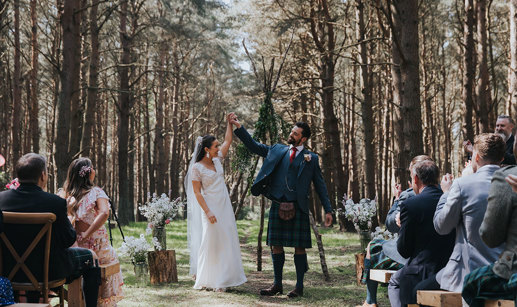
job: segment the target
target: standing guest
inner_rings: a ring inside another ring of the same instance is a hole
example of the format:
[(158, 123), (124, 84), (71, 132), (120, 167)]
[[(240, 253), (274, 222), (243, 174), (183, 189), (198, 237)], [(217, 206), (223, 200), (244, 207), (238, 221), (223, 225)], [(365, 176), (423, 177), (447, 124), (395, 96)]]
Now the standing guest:
[[(107, 265), (119, 263), (116, 252), (110, 244), (107, 232), (104, 225), (109, 215), (109, 198), (101, 188), (94, 185), (95, 171), (89, 158), (78, 158), (71, 163), (68, 169), (67, 178), (64, 185), (64, 190), (65, 196), (69, 200), (69, 212), (72, 218), (72, 223), (78, 233), (77, 238), (77, 243), (79, 247), (90, 249), (96, 253), (99, 259), (100, 265)], [(98, 301), (98, 306), (116, 306), (117, 302), (123, 298), (122, 289), (123, 282), (120, 270), (118, 273), (111, 275), (104, 280), (101, 286)]]
[[(505, 154), (504, 159), (501, 164), (504, 166), (509, 165), (516, 165), (516, 157), (513, 152), (513, 147), (515, 140), (513, 133), (513, 130), (515, 126), (515, 122), (510, 116), (504, 115), (500, 115), (497, 119), (495, 133), (499, 134), (502, 137), (504, 142), (506, 142), (506, 150)], [(470, 141), (465, 141), (463, 144), (466, 152), (471, 156), (473, 152), (473, 148)]]
[[(46, 158), (38, 154), (30, 153), (23, 156), (16, 162), (15, 171), (21, 185), (16, 189), (0, 192), (0, 210), (6, 211), (32, 213), (39, 212), (48, 212), (56, 215), (56, 220), (52, 225), (49, 272), (49, 280), (53, 280), (65, 278), (69, 282), (83, 275), (83, 291), (87, 307), (97, 306), (97, 299), (101, 277), (99, 268), (93, 266), (94, 260), (94, 255), (90, 250), (82, 248), (69, 248), (76, 241), (76, 232), (67, 217), (66, 201), (58, 196), (44, 192), (48, 179)], [(40, 225), (13, 225), (5, 232), (20, 255), (26, 249), (28, 244), (41, 229)], [(43, 276), (43, 271), (40, 260), (44, 251), (42, 247), (37, 247), (25, 262), (39, 281)], [(4, 266), (14, 266), (16, 262), (8, 257), (4, 257)], [(38, 302), (39, 297), (28, 297), (29, 301)], [(29, 280), (16, 280), (19, 278), (23, 279), (23, 276), (15, 275), (14, 280), (23, 282)]]
[[(471, 306), (484, 306), (484, 299), (501, 299), (514, 300), (517, 305), (517, 185), (517, 166), (507, 166), (494, 173), (488, 199), (487, 209), (479, 231), (482, 239), (488, 247), (497, 247), (504, 243), (504, 250), (493, 264), (476, 269), (465, 277), (462, 295), (465, 301)], [(514, 144), (513, 152), (517, 157), (517, 144)]]
[[(363, 276), (361, 282), (367, 286), (367, 290), (365, 302), (360, 306), (365, 307), (370, 307), (377, 306), (377, 296), (378, 282), (370, 279), (369, 274), (370, 269), (399, 270), (407, 263), (407, 259), (400, 256), (397, 250), (397, 239), (388, 240), (377, 239), (370, 242), (366, 251)], [(392, 233), (398, 233), (400, 229), (400, 204), (409, 198), (415, 196), (412, 186), (403, 192), (400, 184), (395, 184), (394, 188), (395, 196), (394, 202), (388, 213), (385, 223), (387, 229)], [(413, 158), (409, 166), (409, 172), (416, 163), (427, 160), (432, 160), (428, 155), (420, 155)]]
[(416, 286), (417, 290), (434, 290), (441, 289), (456, 292), (461, 292), (465, 276), (473, 270), (494, 262), (502, 251), (502, 247), (490, 248), (483, 242), (479, 234), (479, 229), (487, 208), (489, 190), (494, 172), (500, 169), (500, 164), (504, 157), (506, 144), (499, 134), (486, 134), (476, 136), (473, 148), (472, 167), (474, 174), (453, 180), (452, 175), (447, 174), (442, 178), (441, 187), (444, 192), (437, 207), (434, 217), (434, 225), (437, 232), (442, 235), (450, 234), (455, 229), (456, 239), (454, 249), (446, 266), (436, 275)]
[(434, 274), (445, 266), (454, 246), (454, 234), (443, 236), (439, 235), (434, 228), (433, 218), (439, 199), (443, 193), (438, 186), (439, 170), (436, 164), (432, 161), (423, 161), (415, 164), (411, 172), (412, 186), (416, 195), (401, 204), (400, 214), (401, 226), (397, 243), (397, 249), (401, 256), (409, 259), (406, 265), (394, 274), (390, 280), (388, 288), (389, 298), (392, 306), (396, 307), (416, 303), (416, 293), (414, 289), (416, 284)]

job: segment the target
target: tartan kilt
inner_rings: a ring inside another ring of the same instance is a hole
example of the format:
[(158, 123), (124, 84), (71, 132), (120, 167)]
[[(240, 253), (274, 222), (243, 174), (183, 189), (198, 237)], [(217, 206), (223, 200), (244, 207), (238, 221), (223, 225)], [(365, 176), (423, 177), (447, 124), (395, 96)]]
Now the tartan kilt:
[(369, 278), (369, 270), (372, 269), (395, 270), (401, 269), (404, 265), (397, 262), (386, 256), (383, 251), (382, 246), (387, 241), (382, 239), (375, 239), (370, 242), (370, 267), (365, 269), (362, 276), (361, 283), (366, 284), (366, 282)]
[(462, 292), (462, 296), (467, 303), (471, 306), (484, 306), (484, 300), (489, 299), (495, 300), (498, 299), (515, 301), (517, 304), (517, 273), (512, 275), (509, 280), (504, 279), (495, 274), (492, 269), (493, 267), (493, 263), (492, 265), (481, 267), (473, 271), (465, 277), (463, 290)]
[(309, 215), (301, 211), (298, 207), (297, 203), (295, 203), (296, 212), (294, 218), (288, 221), (282, 220), (279, 216), (279, 203), (273, 201), (269, 213), (269, 217), (267, 234), (267, 238), (266, 242), (268, 246), (298, 247), (303, 248), (312, 248), (311, 233), (311, 229)]

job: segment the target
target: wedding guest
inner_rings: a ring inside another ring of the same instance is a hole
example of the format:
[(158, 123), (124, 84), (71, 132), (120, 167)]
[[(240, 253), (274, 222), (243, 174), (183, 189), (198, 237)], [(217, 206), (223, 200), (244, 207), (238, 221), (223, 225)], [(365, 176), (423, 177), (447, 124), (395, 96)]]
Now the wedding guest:
[[(0, 193), (0, 210), (6, 211), (32, 213), (47, 212), (56, 214), (56, 220), (52, 225), (49, 270), (49, 280), (53, 280), (65, 278), (70, 282), (83, 275), (83, 291), (87, 307), (97, 306), (97, 298), (101, 276), (99, 267), (93, 267), (94, 255), (90, 250), (82, 248), (70, 248), (76, 239), (76, 232), (67, 217), (66, 208), (66, 201), (55, 195), (45, 192), (48, 180), (47, 161), (43, 156), (33, 153), (28, 153), (18, 160), (15, 167), (15, 172), (21, 185), (16, 189), (10, 189)], [(27, 248), (28, 244), (41, 229), (41, 225), (12, 225), (4, 232), (11, 240), (14, 247), (19, 253)], [(37, 279), (42, 281), (43, 275), (43, 268), (40, 261), (44, 251), (43, 246), (38, 245), (25, 262)], [(6, 253), (3, 260), (4, 268), (14, 266), (17, 262)], [(28, 302), (39, 302), (39, 294), (28, 293)], [(14, 276), (14, 281), (29, 282), (21, 273)]]
[[(377, 294), (378, 282), (370, 279), (369, 274), (370, 269), (398, 270), (406, 264), (407, 260), (398, 253), (397, 248), (397, 243), (396, 238), (389, 240), (377, 239), (370, 242), (366, 251), (363, 275), (361, 282), (367, 286), (367, 290), (365, 302), (361, 306), (366, 307), (373, 306), (377, 306)], [(415, 196), (412, 186), (403, 192), (400, 184), (395, 184), (394, 188), (395, 196), (394, 202), (387, 215), (385, 224), (387, 229), (395, 235), (400, 229), (400, 204), (409, 198)], [(416, 163), (427, 160), (432, 160), (428, 155), (420, 155), (413, 158), (409, 166), (409, 172)]]
[[(72, 222), (77, 232), (77, 246), (89, 249), (95, 252), (98, 256), (100, 265), (106, 265), (115, 264), (119, 262), (117, 255), (115, 251), (109, 242), (107, 231), (104, 225), (109, 215), (109, 199), (105, 192), (99, 187), (94, 185), (95, 171), (89, 158), (78, 158), (71, 163), (68, 169), (67, 178), (64, 185), (65, 196), (69, 201), (69, 212), (72, 218)], [(98, 301), (98, 306), (115, 306), (123, 297), (122, 289), (123, 281), (120, 270), (118, 273), (111, 275), (104, 280), (101, 286)]]
[(447, 174), (442, 178), (441, 187), (444, 192), (438, 204), (434, 217), (434, 225), (437, 232), (442, 235), (450, 234), (455, 229), (456, 239), (454, 249), (447, 264), (437, 275), (432, 277), (416, 286), (416, 290), (434, 290), (441, 289), (456, 292), (461, 292), (465, 276), (473, 270), (494, 262), (502, 251), (502, 247), (490, 248), (482, 240), (479, 234), (479, 229), (487, 208), (488, 200), (487, 200), (493, 174), (500, 168), (500, 164), (504, 157), (506, 145), (500, 135), (487, 133), (476, 136), (473, 148), (472, 167), (474, 174), (453, 180), (452, 175)]
[(433, 218), (439, 199), (443, 193), (438, 186), (439, 169), (433, 161), (422, 161), (414, 165), (411, 172), (412, 186), (416, 195), (401, 204), (400, 214), (401, 226), (397, 243), (397, 249), (401, 256), (409, 259), (406, 265), (395, 273), (390, 280), (388, 288), (389, 298), (392, 306), (396, 307), (416, 303), (416, 296), (414, 290), (415, 285), (438, 271), (445, 266), (454, 246), (454, 233), (443, 237), (434, 230)]
[[(506, 150), (504, 159), (501, 164), (503, 166), (516, 164), (516, 157), (513, 152), (513, 147), (515, 140), (513, 133), (513, 129), (515, 128), (515, 123), (513, 119), (509, 116), (505, 115), (501, 115), (497, 117), (495, 133), (499, 134), (503, 139), (506, 144)], [(472, 144), (469, 139), (463, 143), (464, 148), (467, 153), (471, 156), (473, 151)]]
[[(500, 169), (494, 173), (488, 199), (487, 209), (479, 231), (482, 239), (488, 246), (494, 248), (504, 243), (504, 250), (495, 263), (481, 267), (473, 271), (465, 277), (462, 295), (465, 301), (471, 306), (484, 306), (484, 299), (500, 299), (513, 300), (517, 303), (517, 180), (517, 166), (513, 165)], [(514, 143), (513, 152), (517, 157), (517, 144)]]

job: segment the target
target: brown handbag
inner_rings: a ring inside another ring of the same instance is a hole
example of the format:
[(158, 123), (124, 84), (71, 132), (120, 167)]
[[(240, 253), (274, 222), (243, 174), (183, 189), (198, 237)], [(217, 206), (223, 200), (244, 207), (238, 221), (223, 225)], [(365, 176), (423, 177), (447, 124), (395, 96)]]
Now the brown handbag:
[(282, 220), (287, 221), (288, 221), (294, 218), (295, 216), (295, 208), (294, 203), (290, 202), (281, 202), (279, 208), (279, 216)]

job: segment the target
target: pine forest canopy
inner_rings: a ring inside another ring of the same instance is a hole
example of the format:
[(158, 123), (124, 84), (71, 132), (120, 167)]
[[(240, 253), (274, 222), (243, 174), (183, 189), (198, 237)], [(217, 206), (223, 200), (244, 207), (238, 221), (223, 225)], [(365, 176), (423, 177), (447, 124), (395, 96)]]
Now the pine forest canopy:
[[(493, 131), (497, 115), (504, 113), (517, 119), (517, 0), (434, 0), (430, 1), (394, 0), (213, 0), (0, 0), (0, 153), (8, 159), (2, 168), (11, 178), (15, 161), (25, 152), (40, 152), (49, 158), (49, 192), (62, 186), (68, 165), (77, 156), (90, 156), (97, 171), (97, 184), (105, 188), (118, 207), (121, 222), (126, 223), (141, 218), (135, 208), (153, 193), (167, 193), (172, 197), (183, 196), (183, 179), (196, 137), (209, 133), (223, 139), (226, 112), (234, 111), (251, 131), (256, 126), (261, 108), (281, 123), (308, 122), (314, 131), (308, 146), (319, 155), (332, 204), (336, 209), (344, 196), (378, 198), (378, 219), (383, 222), (392, 198), (392, 183), (399, 182), (407, 186), (407, 166), (413, 156), (426, 152), (437, 161), (442, 173), (459, 173), (465, 161), (462, 142), (480, 132)], [(257, 201), (247, 193), (258, 161), (248, 159), (235, 142), (225, 166), (229, 191), (236, 211)], [(316, 221), (322, 222), (323, 212), (318, 199), (313, 197), (312, 211)], [(268, 75), (279, 77), (275, 92), (266, 92)]]

